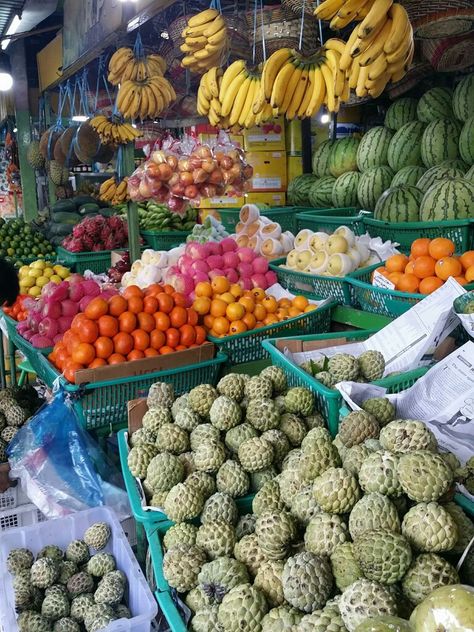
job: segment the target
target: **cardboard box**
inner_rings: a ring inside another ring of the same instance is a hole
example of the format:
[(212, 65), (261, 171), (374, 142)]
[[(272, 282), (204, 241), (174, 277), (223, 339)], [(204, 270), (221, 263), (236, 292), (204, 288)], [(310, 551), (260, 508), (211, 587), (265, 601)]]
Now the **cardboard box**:
[(296, 177), (303, 173), (303, 161), (301, 156), (287, 156), (287, 166), (288, 182), (290, 182)]
[(147, 402), (146, 397), (142, 399), (138, 399), (132, 400), (128, 402), (128, 428), (129, 434), (131, 434), (142, 427), (142, 420), (145, 414), (148, 410)]
[(240, 208), (244, 205), (245, 201), (245, 197), (239, 197), (223, 196), (225, 197), (206, 198), (202, 198), (200, 201), (199, 208), (213, 209), (222, 208)]
[(243, 134), (244, 147), (245, 151), (266, 151), (285, 150), (286, 145), (285, 140), (285, 124), (284, 117), (282, 116), (275, 121), (245, 130)]
[(286, 153), (277, 151), (254, 151), (246, 153), (247, 161), (253, 168), (253, 176), (250, 182), (250, 186), (249, 191), (286, 191), (287, 185), (287, 176)]
[[(217, 136), (217, 132), (209, 134), (198, 134), (198, 138), (201, 143), (205, 144), (210, 142), (215, 143)], [(242, 149), (244, 141), (242, 135), (228, 134), (229, 138), (233, 144)]]
[(80, 384), (100, 382), (138, 376), (195, 364), (213, 359), (215, 356), (215, 347), (213, 343), (205, 342), (201, 346), (169, 354), (108, 366), (100, 367), (93, 369), (84, 369), (80, 370), (75, 373), (75, 383)]
[(246, 202), (256, 204), (265, 204), (269, 206), (285, 206), (286, 202), (286, 192), (252, 192), (246, 195)]

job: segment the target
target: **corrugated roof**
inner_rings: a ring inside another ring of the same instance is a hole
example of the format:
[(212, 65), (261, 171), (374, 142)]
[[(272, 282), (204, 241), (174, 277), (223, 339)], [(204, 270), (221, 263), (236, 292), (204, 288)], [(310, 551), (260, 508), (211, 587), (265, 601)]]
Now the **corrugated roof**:
[(4, 34), (15, 14), (20, 14), (26, 0), (0, 0), (0, 34)]

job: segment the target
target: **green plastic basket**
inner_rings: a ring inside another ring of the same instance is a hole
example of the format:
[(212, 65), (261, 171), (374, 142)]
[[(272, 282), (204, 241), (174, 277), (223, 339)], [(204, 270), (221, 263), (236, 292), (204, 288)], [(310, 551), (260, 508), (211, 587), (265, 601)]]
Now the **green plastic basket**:
[(348, 227), (357, 235), (365, 234), (364, 217), (370, 217), (374, 214), (359, 210), (357, 207), (348, 207), (346, 208), (313, 209), (307, 208), (301, 208), (296, 217), (296, 230), (297, 232), (303, 229), (309, 229), (315, 232), (324, 232), (331, 233), (335, 231), (339, 226), (344, 225)]
[(386, 222), (371, 218), (365, 218), (364, 221), (365, 230), (373, 237), (380, 237), (385, 241), (389, 240), (400, 244), (400, 249), (409, 252), (412, 243), (415, 239), (423, 237), (433, 239), (437, 237), (443, 237), (451, 239), (455, 243), (457, 252), (463, 252), (472, 248), (474, 243), (474, 222), (469, 219), (432, 222), (406, 222), (396, 223)]
[(161, 611), (166, 619), (171, 632), (187, 632), (188, 628), (179, 610), (177, 605), (169, 591), (164, 592), (156, 591), (155, 596)]
[(47, 357), (52, 352), (53, 348), (44, 348), (40, 349), (33, 347), (33, 345), (20, 335), (16, 329), (11, 336), (11, 340), (15, 346), (27, 359), (35, 372), (38, 378), (43, 379), (44, 371), (43, 372), (44, 363), (42, 359)]
[[(286, 207), (272, 207), (260, 209), (260, 213), (272, 221), (276, 223), (280, 224), (282, 232), (287, 231), (291, 231), (293, 234), (296, 230), (296, 215), (298, 211), (297, 207), (288, 206)], [(235, 233), (236, 226), (239, 221), (240, 208), (229, 208), (227, 209), (217, 209), (221, 222), (229, 233)]]
[(163, 250), (169, 250), (177, 246), (186, 242), (187, 236), (191, 234), (191, 231), (164, 231), (160, 232), (156, 231), (140, 231), (140, 235), (144, 238), (147, 244), (153, 249), (158, 251)]
[[(290, 386), (304, 386), (313, 391), (318, 409), (325, 418), (332, 436), (336, 435), (338, 430), (340, 409), (343, 400), (341, 394), (335, 389), (327, 388), (300, 367), (293, 364), (285, 354), (276, 347), (277, 339), (271, 339), (262, 343), (270, 355), (273, 364), (282, 368), (287, 374)], [(317, 335), (302, 336), (280, 339), (280, 343), (283, 340), (322, 341), (327, 341), (327, 347), (332, 346), (330, 341), (345, 338), (350, 342), (364, 341), (378, 330), (364, 330), (362, 331), (350, 331)], [(418, 378), (426, 372), (427, 368), (421, 368), (396, 377), (399, 379), (395, 382), (393, 377), (387, 377), (373, 383), (391, 389), (395, 383), (403, 384), (402, 390), (413, 384)]]
[(280, 258), (269, 263), (269, 267), (277, 274), (278, 282), (285, 288), (291, 292), (296, 294), (302, 292), (318, 298), (332, 298), (342, 304), (356, 306), (351, 286), (346, 277), (334, 277), (317, 275), (282, 267), (286, 262), (286, 258)]
[(268, 354), (261, 344), (266, 338), (281, 334), (301, 335), (316, 331), (323, 332), (330, 331), (332, 312), (336, 305), (334, 301), (322, 307), (292, 318), (273, 324), (239, 334), (219, 338), (208, 335), (208, 339), (216, 345), (228, 358), (228, 365), (242, 364), (267, 358)]
[(176, 394), (180, 395), (203, 383), (217, 384), (221, 369), (227, 361), (227, 357), (224, 353), (218, 352), (215, 358), (207, 361), (195, 364), (133, 377), (125, 377), (121, 379), (76, 385), (68, 382), (62, 377), (54, 366), (44, 357), (40, 358), (41, 368), (41, 378), (50, 388), (59, 377), (59, 383), (71, 397), (78, 419), (86, 429), (93, 430), (125, 427), (127, 423), (127, 405), (130, 400), (145, 397), (152, 384), (159, 381), (172, 382)]
[(107, 271), (111, 264), (111, 250), (95, 252), (88, 252), (72, 253), (59, 246), (57, 248), (57, 256), (58, 260), (77, 273), (83, 274), (87, 269), (97, 274), (103, 273)]

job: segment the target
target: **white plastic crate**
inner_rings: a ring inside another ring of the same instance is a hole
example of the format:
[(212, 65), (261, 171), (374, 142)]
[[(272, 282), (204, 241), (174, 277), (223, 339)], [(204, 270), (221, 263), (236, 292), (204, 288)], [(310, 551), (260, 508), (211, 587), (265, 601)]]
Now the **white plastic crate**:
[(133, 615), (133, 619), (121, 619), (104, 628), (104, 632), (150, 632), (151, 624), (157, 613), (157, 605), (131, 549), (126, 536), (113, 511), (105, 507), (98, 507), (61, 518), (38, 523), (29, 527), (7, 531), (0, 538), (0, 596), (0, 627), (9, 632), (18, 632), (14, 607), (14, 597), (11, 576), (6, 567), (6, 559), (11, 549), (23, 547), (30, 549), (35, 555), (45, 545), (54, 543), (64, 550), (73, 539), (81, 539), (89, 526), (96, 522), (106, 522), (111, 526), (112, 536), (105, 550), (114, 555), (118, 569), (122, 570), (127, 575), (128, 605)]
[[(21, 506), (5, 510), (0, 512), (0, 532), (3, 532), (20, 527), (26, 527), (44, 521), (44, 516), (34, 504), (26, 504)], [(0, 539), (3, 539), (3, 534)]]
[(12, 509), (29, 503), (29, 500), (25, 493), (23, 493), (19, 480), (16, 486), (8, 488), (5, 492), (0, 493), (0, 511)]

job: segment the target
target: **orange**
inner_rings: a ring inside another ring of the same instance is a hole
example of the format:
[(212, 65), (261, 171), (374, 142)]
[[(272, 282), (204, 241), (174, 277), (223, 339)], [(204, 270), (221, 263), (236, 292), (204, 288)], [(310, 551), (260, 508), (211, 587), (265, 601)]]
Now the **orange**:
[(393, 272), (389, 274), (388, 275), (388, 279), (396, 286), (401, 277), (403, 273), (401, 272)]
[(159, 308), (161, 312), (167, 313), (171, 312), (174, 306), (174, 302), (173, 297), (164, 292), (157, 295), (157, 299), (159, 303)]
[(157, 294), (163, 292), (163, 288), (160, 284), (156, 283), (154, 283), (147, 287), (144, 292), (146, 298), (148, 296), (156, 297)]
[(301, 315), (301, 311), (295, 307), (290, 307), (288, 310), (288, 314), (290, 318), (292, 318)]
[(309, 312), (317, 309), (318, 307), (318, 306), (314, 304), (310, 304), (304, 309), (304, 313), (308, 313)]
[(133, 348), (137, 350), (143, 351), (150, 346), (150, 337), (147, 332), (140, 329), (136, 329), (130, 334), (133, 339)]
[(99, 334), (99, 329), (97, 324), (94, 320), (85, 319), (81, 324), (81, 328), (78, 332), (78, 336), (81, 342), (86, 343), (93, 343), (97, 338)]
[(102, 358), (96, 357), (88, 366), (88, 368), (98, 368), (103, 366), (107, 366), (107, 362), (106, 360)]
[(196, 338), (196, 334), (195, 330), (193, 326), (188, 324), (184, 324), (184, 325), (180, 327), (179, 332), (180, 330), (180, 343), (187, 347), (195, 343)]
[(195, 326), (196, 338), (195, 344), (200, 345), (206, 340), (207, 336), (206, 331), (204, 327), (198, 325), (199, 326)]
[(465, 276), (466, 280), (470, 283), (474, 281), (474, 265), (472, 265), (467, 268), (465, 272)]
[(145, 356), (144, 352), (142, 350), (134, 349), (127, 355), (127, 361), (132, 361), (144, 358)]
[(431, 276), (423, 279), (420, 283), (418, 291), (422, 294), (429, 294), (436, 290), (443, 285), (443, 281), (436, 276)]
[(142, 298), (143, 297), (143, 293), (141, 289), (138, 286), (134, 285), (130, 285), (124, 290), (123, 294), (124, 298), (128, 300), (129, 298), (134, 297), (138, 297)]
[(81, 341), (77, 333), (73, 330), (69, 330), (64, 333), (62, 340), (68, 354), (71, 354), (74, 347), (80, 343)]
[(209, 330), (213, 328), (213, 323), (215, 319), (215, 317), (210, 314), (209, 314), (204, 317), (203, 322), (204, 326)]
[(114, 344), (114, 352), (120, 354), (125, 357), (134, 347), (134, 341), (132, 337), (129, 333), (124, 332), (120, 332), (114, 336), (113, 340)]
[(216, 333), (218, 335), (226, 334), (229, 331), (230, 325), (229, 321), (224, 317), (216, 317), (213, 322), (213, 329)]
[(437, 276), (441, 279), (445, 281), (451, 276), (455, 277), (461, 275), (462, 271), (462, 266), (459, 260), (449, 256), (437, 260), (435, 267), (435, 272)]
[(74, 317), (71, 324), (71, 330), (77, 333), (80, 331), (82, 323), (86, 320), (88, 320), (84, 313), (79, 313), (74, 316)]
[(114, 344), (110, 337), (101, 336), (95, 341), (94, 345), (96, 352), (97, 358), (103, 359), (107, 359), (114, 351)]
[(133, 313), (137, 314), (143, 311), (144, 304), (142, 298), (137, 296), (132, 296), (132, 297), (128, 299), (128, 310)]
[(159, 355), (159, 353), (155, 348), (151, 347), (147, 349), (144, 352), (145, 357), (155, 357)]
[(75, 383), (75, 372), (84, 368), (84, 366), (71, 360), (69, 360), (66, 364), (63, 372), (66, 380), (71, 383)]
[(242, 287), (238, 284), (231, 284), (229, 290), (232, 295), (237, 299), (241, 297), (243, 293), (243, 291)]
[(274, 314), (268, 314), (266, 318), (264, 320), (264, 325), (270, 325), (279, 322), (279, 321), (276, 315)]
[(168, 346), (174, 349), (175, 348), (179, 345), (180, 341), (180, 335), (179, 331), (175, 328), (171, 328), (167, 330), (166, 335), (166, 346)]
[(163, 355), (166, 354), (174, 353), (175, 351), (175, 349), (167, 345), (165, 346), (164, 346), (160, 349), (159, 353)]
[(414, 262), (413, 267), (413, 274), (419, 278), (419, 279), (423, 279), (435, 275), (435, 268), (436, 260), (429, 256), (423, 255), (417, 258)]
[(292, 303), (290, 299), (288, 298), (283, 298), (278, 300), (278, 305), (279, 307), (288, 308), (292, 306)]
[(178, 328), (187, 323), (188, 314), (185, 307), (179, 306), (175, 306), (169, 314), (172, 327)]
[(264, 290), (261, 288), (258, 288), (258, 287), (251, 290), (254, 300), (260, 302), (264, 299), (266, 295)]
[[(377, 272), (383, 276), (385, 276), (387, 279), (388, 277), (388, 271), (385, 266), (380, 266), (374, 270), (374, 273)], [(372, 278), (374, 275), (375, 274), (372, 274)]]
[(125, 298), (121, 296), (117, 295), (110, 298), (109, 301), (109, 315), (117, 317), (121, 314), (126, 311), (128, 306)]
[(165, 284), (163, 287), (163, 292), (171, 296), (174, 294), (175, 290), (176, 289), (172, 286), (168, 284)]
[(96, 354), (95, 349), (93, 345), (88, 343), (81, 343), (76, 346), (71, 355), (72, 361), (80, 364), (87, 365), (91, 363), (95, 358)]
[(154, 329), (150, 334), (150, 344), (153, 349), (158, 350), (164, 345), (166, 341), (166, 337), (164, 333), (158, 329)]
[(414, 261), (410, 261), (405, 268), (404, 273), (407, 274), (412, 274), (414, 273), (414, 269), (415, 259)]
[(295, 307), (301, 311), (305, 310), (309, 303), (308, 299), (304, 296), (298, 295), (292, 300), (292, 306)]
[(466, 271), (469, 267), (474, 266), (474, 250), (464, 252), (460, 257), (460, 259), (462, 266)]
[(208, 297), (200, 296), (195, 299), (193, 303), (193, 307), (199, 315), (204, 315), (208, 314), (211, 307), (211, 299)]
[(449, 239), (440, 237), (432, 240), (429, 245), (429, 252), (430, 256), (437, 260), (453, 255), (455, 251), (455, 244)]
[(211, 304), (210, 314), (215, 317), (217, 317), (224, 316), (226, 312), (227, 307), (227, 303), (224, 301), (218, 298), (214, 299), (212, 299)]
[(109, 315), (102, 315), (97, 322), (99, 330), (99, 336), (106, 336), (111, 338), (118, 333), (119, 328), (119, 324), (118, 320), (114, 317)]
[(108, 359), (108, 363), (109, 365), (113, 365), (122, 363), (126, 362), (126, 357), (121, 354), (117, 353), (113, 353)]
[(181, 293), (177, 292), (175, 292), (171, 295), (174, 301), (175, 306), (177, 306), (186, 307), (187, 301), (186, 297)]
[(289, 315), (289, 308), (287, 308), (279, 307), (275, 313), (279, 321), (288, 319)]
[(98, 320), (102, 316), (108, 313), (108, 302), (104, 299), (100, 297), (94, 297), (89, 303), (84, 311), (86, 317), (92, 320)]
[(223, 276), (217, 276), (212, 279), (211, 283), (211, 287), (214, 293), (221, 294), (228, 291), (230, 287), (230, 284), (227, 278)]
[(468, 284), (468, 282), (464, 276), (455, 276), (457, 277), (453, 277), (459, 284), (463, 286)]
[(69, 355), (66, 349), (62, 347), (62, 349), (56, 351), (54, 361), (55, 365), (61, 370), (62, 370), (66, 362), (69, 358)]
[(159, 310), (159, 304), (157, 299), (153, 296), (147, 296), (144, 298), (143, 305), (144, 305), (143, 310), (145, 313), (152, 314), (152, 315)]
[(388, 272), (403, 272), (405, 268), (409, 261), (405, 255), (401, 254), (396, 254), (389, 257), (386, 262), (385, 266)]
[(419, 285), (419, 279), (414, 274), (406, 273), (401, 276), (397, 285), (396, 289), (402, 292), (417, 293)]
[(272, 296), (267, 296), (263, 299), (262, 304), (265, 308), (267, 311), (267, 313), (274, 313), (278, 310), (278, 305), (276, 299)]
[(231, 321), (240, 320), (242, 319), (246, 312), (246, 311), (243, 305), (239, 303), (232, 303), (227, 306), (226, 310), (226, 314), (227, 318)]
[(229, 331), (230, 334), (238, 334), (247, 331), (247, 327), (245, 323), (241, 320), (236, 320), (231, 323)]
[(187, 323), (193, 326), (197, 325), (199, 320), (199, 317), (197, 312), (191, 307), (192, 308), (187, 308)]
[(236, 300), (236, 299), (231, 292), (226, 292), (222, 294), (217, 297), (224, 301), (228, 304), (234, 303)]
[(424, 256), (429, 255), (429, 245), (431, 241), (429, 238), (418, 238), (412, 242), (411, 249), (411, 254), (415, 258), (420, 256)]
[(253, 313), (253, 312), (255, 308), (255, 303), (253, 299), (253, 298), (247, 296), (243, 296), (239, 298), (238, 302), (244, 306), (245, 310), (249, 313)]
[(171, 326), (170, 317), (165, 313), (161, 312), (157, 312), (154, 316), (155, 324), (155, 328), (163, 332), (164, 332)]
[(131, 312), (127, 311), (120, 314), (119, 319), (119, 331), (122, 332), (130, 333), (136, 328), (137, 320), (136, 315)]
[(213, 290), (211, 284), (211, 283), (203, 281), (197, 283), (195, 289), (195, 293), (196, 297), (204, 297), (211, 298), (213, 294)]
[(149, 313), (144, 312), (140, 312), (137, 317), (138, 323), (138, 328), (148, 333), (155, 329), (155, 320), (153, 315)]
[(256, 323), (256, 319), (254, 315), (251, 313), (245, 313), (241, 320), (244, 322), (247, 327), (247, 330), (251, 330), (255, 328)]
[(267, 313), (266, 309), (263, 304), (259, 303), (258, 302), (255, 306), (253, 313), (257, 321), (262, 321), (266, 318)]

